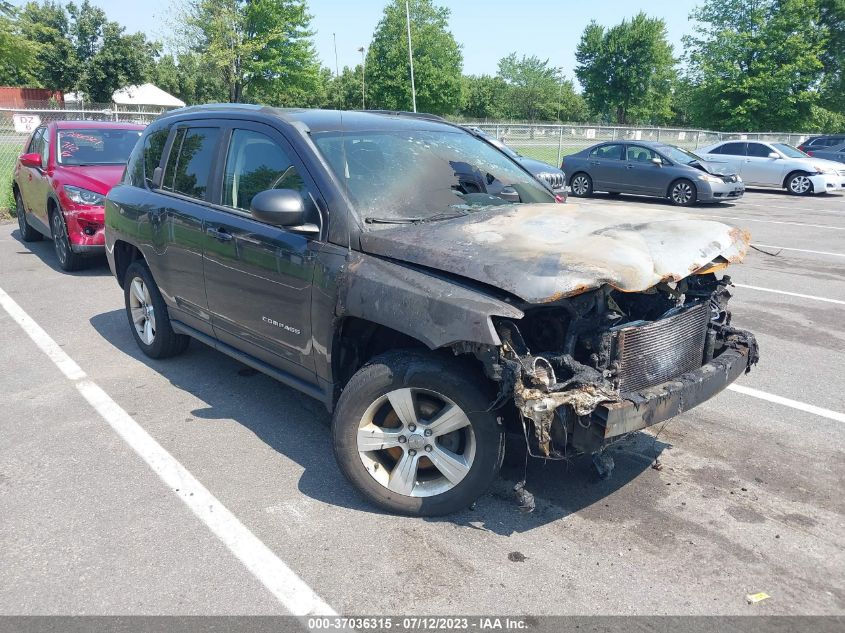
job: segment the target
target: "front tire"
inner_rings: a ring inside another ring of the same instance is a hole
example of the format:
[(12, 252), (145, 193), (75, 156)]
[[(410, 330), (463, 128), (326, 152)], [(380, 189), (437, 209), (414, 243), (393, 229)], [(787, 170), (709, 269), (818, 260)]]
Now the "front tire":
[(681, 179), (671, 184), (669, 191), (669, 197), (671, 202), (677, 206), (690, 206), (696, 203), (697, 199), (697, 191), (695, 185), (689, 180), (685, 179)]
[(504, 429), (488, 410), (491, 398), (480, 378), (456, 361), (428, 352), (405, 350), (378, 356), (355, 373), (342, 392), (333, 417), (332, 432), (334, 451), (341, 470), (355, 488), (374, 504), (389, 511), (414, 516), (438, 516), (467, 508), (486, 491), (499, 471), (504, 453)]
[(786, 184), (787, 191), (793, 195), (803, 196), (812, 194), (814, 190), (813, 184), (806, 172), (796, 172), (788, 177)]
[(16, 214), (22, 241), (29, 243), (31, 242), (40, 241), (43, 237), (41, 233), (28, 224), (26, 217), (26, 213), (20, 192), (15, 192)]
[(570, 183), (570, 188), (573, 195), (577, 197), (583, 198), (591, 196), (593, 191), (593, 183), (591, 178), (587, 173), (580, 172), (572, 176)]
[(54, 209), (50, 216), (51, 229), (55, 252), (61, 269), (67, 272), (71, 272), (79, 269), (83, 263), (83, 259), (80, 255), (73, 252), (71, 246), (66, 227), (63, 215), (60, 210)]
[(171, 325), (167, 307), (147, 266), (143, 261), (137, 260), (128, 267), (124, 280), (124, 294), (126, 311), (134, 338), (142, 351), (151, 358), (161, 359), (177, 355), (185, 351), (190, 341), (188, 336), (175, 333)]

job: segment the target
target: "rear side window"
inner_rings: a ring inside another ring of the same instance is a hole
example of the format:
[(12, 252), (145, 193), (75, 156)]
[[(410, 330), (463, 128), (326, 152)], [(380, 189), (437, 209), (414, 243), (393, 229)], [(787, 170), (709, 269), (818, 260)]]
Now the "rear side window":
[(198, 127), (182, 129), (178, 131), (171, 149), (163, 179), (163, 189), (198, 199), (205, 199), (215, 153), (220, 134), (219, 128), (204, 128)]
[(144, 179), (148, 187), (152, 187), (152, 180), (155, 169), (160, 165), (161, 160), (164, 149), (170, 130), (166, 128), (152, 133), (147, 136), (144, 142), (143, 151), (143, 159)]
[(25, 153), (41, 153), (41, 144), (43, 141), (43, 136), (45, 129), (44, 127), (39, 127), (32, 136)]
[(614, 144), (610, 145), (605, 145), (597, 147), (590, 153), (590, 157), (596, 158), (607, 159), (622, 160), (623, 145), (619, 144)]
[(247, 211), (255, 194), (268, 189), (291, 189), (303, 192), (304, 186), (302, 178), (288, 155), (281, 146), (269, 137), (261, 133), (248, 130), (233, 130), (226, 161), (223, 186), (223, 205)]
[(740, 156), (745, 156), (745, 142), (734, 142), (732, 143), (727, 143), (715, 149), (712, 153), (717, 154)]
[(768, 157), (769, 153), (773, 153), (773, 150), (766, 146), (758, 143), (747, 143), (747, 156), (752, 157), (761, 157), (763, 158)]

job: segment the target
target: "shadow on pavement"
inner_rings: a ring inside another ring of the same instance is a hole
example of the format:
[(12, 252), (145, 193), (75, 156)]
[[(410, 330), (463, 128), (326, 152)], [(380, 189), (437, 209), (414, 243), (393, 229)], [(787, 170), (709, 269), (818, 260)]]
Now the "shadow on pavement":
[(36, 256), (47, 266), (59, 273), (72, 276), (87, 276), (91, 277), (111, 275), (105, 256), (96, 256), (86, 257), (82, 269), (71, 272), (66, 272), (60, 268), (52, 240), (47, 238), (34, 242), (22, 242), (19, 229), (15, 229), (11, 235), (19, 242), (21, 247), (15, 254), (26, 256)]
[[(331, 417), (322, 404), (194, 340), (185, 355), (161, 361), (147, 358), (136, 346), (123, 310), (115, 310), (91, 317), (90, 323), (101, 336), (122, 353), (145, 364), (169, 380), (172, 385), (193, 395), (207, 405), (191, 411), (186, 423), (209, 422), (231, 419), (249, 430), (274, 450), (293, 460), (304, 469), (298, 487), (303, 494), (321, 502), (373, 513), (382, 513), (363, 500), (345, 479), (334, 462), (329, 431)], [(471, 509), (431, 521), (451, 523), (471, 529), (482, 529), (505, 535), (530, 530), (559, 519), (602, 500), (646, 471), (667, 444), (645, 434), (637, 434), (611, 448), (616, 465), (610, 480), (599, 480), (588, 457), (559, 462), (528, 459), (527, 488), (536, 498), (537, 508), (533, 513), (523, 514), (512, 499), (513, 484), (523, 478), (524, 442), (521, 437), (509, 438), (508, 447), (511, 451), (500, 477), (491, 490)]]

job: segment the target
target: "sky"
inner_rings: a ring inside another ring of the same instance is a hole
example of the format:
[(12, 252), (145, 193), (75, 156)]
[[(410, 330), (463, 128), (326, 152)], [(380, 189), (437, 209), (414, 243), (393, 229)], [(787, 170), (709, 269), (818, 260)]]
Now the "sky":
[[(689, 14), (698, 1), (688, 0), (435, 0), (437, 4), (451, 9), (450, 29), (463, 50), (465, 74), (496, 74), (498, 60), (512, 52), (549, 59), (550, 64), (562, 68), (567, 77), (574, 78), (575, 48), (585, 27), (592, 19), (603, 25), (611, 26), (642, 11), (653, 17), (661, 17), (666, 21), (669, 39), (678, 56), (681, 52), (681, 37), (690, 31)], [(336, 34), (338, 63), (340, 68), (360, 63), (361, 55), (356, 49), (368, 45), (387, 0), (307, 0), (312, 15), (316, 49), (323, 65), (335, 70), (333, 34)], [(167, 42), (175, 15), (174, 6), (179, 0), (92, 0), (92, 4), (102, 7), (110, 18), (125, 26), (129, 32), (143, 31), (151, 38)], [(15, 0), (14, 4), (23, 4), (23, 0)]]

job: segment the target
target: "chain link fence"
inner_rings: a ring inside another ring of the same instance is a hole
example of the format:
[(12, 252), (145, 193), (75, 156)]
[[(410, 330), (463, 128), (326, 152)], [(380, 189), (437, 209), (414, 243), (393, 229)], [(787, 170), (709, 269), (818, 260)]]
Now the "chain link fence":
[[(804, 141), (810, 134), (792, 133), (724, 133), (707, 130), (677, 128), (604, 126), (584, 124), (531, 124), (487, 123), (465, 123), (501, 140), (522, 154), (555, 165), (560, 165), (562, 158), (602, 141), (660, 141), (692, 150), (723, 140), (761, 140), (787, 143), (797, 145)], [(41, 124), (58, 120), (80, 120), (115, 121), (147, 124), (165, 110), (160, 108), (131, 109), (127, 107), (117, 107), (112, 104), (81, 104), (75, 110), (72, 105), (59, 110), (54, 104), (44, 103), (43, 107), (27, 109), (0, 108), (0, 210), (14, 208), (11, 190), (11, 178), (16, 159), (24, 150), (24, 145), (31, 131)]]
[(798, 145), (807, 138), (810, 134), (792, 133), (725, 133), (708, 130), (656, 127), (606, 126), (575, 124), (546, 124), (468, 123), (464, 125), (477, 127), (487, 134), (498, 138), (523, 155), (559, 166), (562, 158), (602, 141), (659, 141), (678, 146), (691, 151), (723, 140), (760, 140)]
[(62, 120), (99, 121), (111, 121), (147, 124), (162, 113), (165, 109), (145, 107), (139, 108), (116, 107), (112, 104), (85, 104), (85, 108), (68, 107), (61, 109), (51, 103), (45, 102), (42, 107), (21, 109), (0, 108), (0, 211), (14, 209), (11, 182), (15, 163), (19, 155), (24, 152), (26, 143), (32, 131), (42, 124)]

